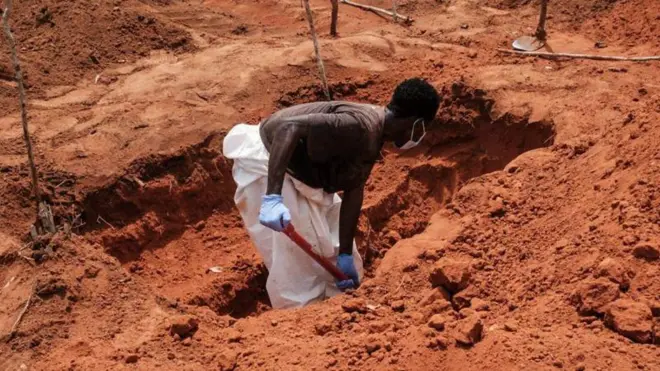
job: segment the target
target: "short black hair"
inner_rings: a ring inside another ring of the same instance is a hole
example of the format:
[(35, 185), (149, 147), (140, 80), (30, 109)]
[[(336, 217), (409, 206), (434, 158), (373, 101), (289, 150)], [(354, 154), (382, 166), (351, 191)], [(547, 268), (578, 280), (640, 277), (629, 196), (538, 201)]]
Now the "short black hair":
[(397, 86), (394, 92), (391, 100), (387, 107), (398, 117), (422, 117), (427, 123), (434, 119), (440, 104), (440, 98), (438, 92), (433, 86), (423, 79), (419, 78), (412, 78), (404, 81)]

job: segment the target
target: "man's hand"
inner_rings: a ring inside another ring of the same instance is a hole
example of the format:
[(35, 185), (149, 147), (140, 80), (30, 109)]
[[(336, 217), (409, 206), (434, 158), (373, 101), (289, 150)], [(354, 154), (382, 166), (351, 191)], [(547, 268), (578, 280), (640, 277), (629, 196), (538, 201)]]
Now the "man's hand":
[(354, 259), (352, 255), (346, 254), (339, 254), (337, 261), (337, 267), (345, 274), (350, 278), (348, 280), (340, 281), (336, 282), (338, 288), (342, 291), (349, 289), (357, 289), (360, 285), (359, 276), (354, 263)]
[(282, 202), (283, 199), (281, 195), (275, 194), (271, 194), (263, 196), (262, 203), (259, 215), (259, 220), (261, 224), (275, 231), (280, 232), (290, 224), (291, 218), (290, 212), (286, 206)]

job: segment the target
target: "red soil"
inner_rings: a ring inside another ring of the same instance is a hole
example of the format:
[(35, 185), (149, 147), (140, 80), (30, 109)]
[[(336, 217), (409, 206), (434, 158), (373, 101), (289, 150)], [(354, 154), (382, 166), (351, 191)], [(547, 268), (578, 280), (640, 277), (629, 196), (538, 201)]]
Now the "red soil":
[[(659, 370), (660, 294), (660, 93), (658, 64), (530, 59), (503, 56), (493, 51), (536, 27), (536, 1), (399, 1), (399, 11), (416, 19), (407, 27), (341, 4), (338, 39), (328, 37), (330, 2), (312, 1), (334, 98), (384, 104), (399, 80), (420, 74), (442, 91), (442, 107), (423, 145), (401, 156), (387, 147), (368, 184), (357, 243), (367, 262), (368, 278), (358, 291), (297, 310), (271, 311), (264, 288), (267, 272), (246, 233), (233, 202), (232, 164), (219, 153), (223, 136), (236, 121), (255, 122), (283, 106), (322, 98), (302, 10), (298, 1), (165, 1), (65, 2), (48, 0), (17, 2), (12, 22), (30, 85), (30, 115), (42, 190), (62, 230), (44, 244), (26, 245), (26, 231), (35, 216), (17, 111), (8, 104), (15, 104), (16, 87), (7, 76), (7, 60), (0, 59), (0, 211), (0, 337), (1, 369), (283, 369), (442, 370), (487, 369)], [(550, 1), (548, 29), (552, 50), (619, 55), (658, 55), (657, 20), (660, 8), (655, 1), (588, 1)], [(55, 25), (33, 23), (46, 6)], [(13, 334), (9, 333), (29, 298), (29, 306)], [(387, 8), (390, 2), (373, 0), (364, 2)], [(607, 42), (607, 49), (594, 48), (595, 41)]]

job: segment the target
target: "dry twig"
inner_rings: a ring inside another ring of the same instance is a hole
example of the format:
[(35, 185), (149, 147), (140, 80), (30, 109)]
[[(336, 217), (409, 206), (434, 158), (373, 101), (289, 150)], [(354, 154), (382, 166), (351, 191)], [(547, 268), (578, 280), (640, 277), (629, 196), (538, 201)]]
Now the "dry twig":
[(406, 281), (408, 277), (408, 274), (404, 274), (401, 278), (401, 279), (396, 289), (395, 290), (388, 293), (382, 298), (385, 299), (397, 294), (401, 288), (405, 280)]
[(51, 207), (47, 204), (45, 202), (41, 202), (39, 205), (38, 219), (42, 230), (41, 230), (39, 234), (48, 233), (55, 233), (57, 230), (54, 220)]
[(28, 158), (32, 181), (32, 185), (36, 200), (36, 210), (38, 216), (40, 211), (41, 197), (39, 190), (37, 174), (28, 126), (25, 86), (21, 68), (17, 53), (15, 40), (11, 31), (8, 20), (12, 9), (12, 0), (5, 0), (5, 6), (3, 10), (2, 19), (4, 34), (11, 53), (11, 57), (19, 92), (19, 98), (24, 140), (27, 148)]
[(68, 182), (75, 183), (72, 179), (66, 179), (64, 180), (57, 185), (55, 186), (55, 190), (56, 189)]
[(111, 228), (112, 230), (116, 230), (116, 228), (111, 224), (105, 220), (102, 216), (98, 215), (97, 218), (97, 222), (98, 224), (100, 220), (101, 221)]
[(320, 54), (320, 48), (315, 30), (313, 18), (311, 10), (309, 3), (309, 0), (303, 0), (304, 5), (312, 39), (315, 51), (318, 66), (320, 75), (322, 82), (324, 92), (328, 101), (331, 98), (327, 81), (324, 64)]
[(23, 308), (15, 322), (12, 328), (7, 341), (8, 342), (13, 339), (17, 332), (17, 329), (31, 302), (32, 298), (34, 294), (34, 288), (33, 288), (28, 299), (27, 300)]
[(28, 248), (32, 248), (33, 244), (34, 246), (34, 241), (30, 241), (23, 245), (18, 251), (19, 252), (20, 252)]
[(36, 265), (35, 260), (19, 253), (17, 255), (26, 260), (31, 266), (35, 267)]
[(356, 7), (365, 10), (370, 11), (391, 17), (394, 19), (402, 20), (406, 23), (411, 23), (413, 19), (408, 16), (404, 16), (395, 12), (390, 11), (380, 8), (372, 6), (360, 4), (349, 0), (341, 0), (342, 3)]
[(553, 59), (561, 58), (584, 59), (597, 60), (620, 61), (644, 62), (649, 61), (660, 61), (660, 56), (631, 57), (615, 56), (594, 55), (586, 54), (559, 53), (537, 52), (527, 52), (504, 49), (497, 49), (498, 52), (527, 57), (543, 57)]

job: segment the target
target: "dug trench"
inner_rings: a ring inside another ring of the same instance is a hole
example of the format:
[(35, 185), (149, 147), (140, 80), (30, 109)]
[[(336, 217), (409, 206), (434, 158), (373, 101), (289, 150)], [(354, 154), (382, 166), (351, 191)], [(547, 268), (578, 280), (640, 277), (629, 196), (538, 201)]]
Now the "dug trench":
[[(260, 314), (270, 308), (265, 285), (268, 273), (249, 238), (233, 201), (235, 185), (231, 175), (231, 162), (223, 157), (220, 150), (225, 132), (216, 132), (202, 142), (167, 155), (154, 155), (134, 161), (123, 174), (106, 186), (89, 192), (80, 206), (85, 224), (81, 232), (121, 262), (134, 278), (150, 286), (162, 300), (175, 307), (179, 302), (208, 307), (219, 314), (239, 318)], [(453, 194), (470, 179), (502, 168), (521, 153), (553, 144), (554, 127), (551, 122), (529, 122), (528, 118), (505, 113), (496, 116), (492, 101), (484, 91), (456, 84), (442, 89), (443, 99), (437, 121), (432, 124), (422, 145), (406, 153), (399, 153), (386, 147), (368, 182), (357, 239), (360, 252), (365, 257), (368, 278), (392, 245), (398, 241), (423, 232), (432, 214), (449, 203)]]

